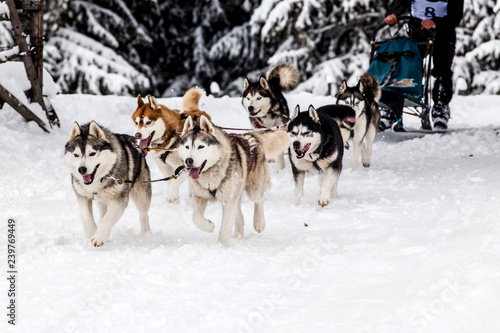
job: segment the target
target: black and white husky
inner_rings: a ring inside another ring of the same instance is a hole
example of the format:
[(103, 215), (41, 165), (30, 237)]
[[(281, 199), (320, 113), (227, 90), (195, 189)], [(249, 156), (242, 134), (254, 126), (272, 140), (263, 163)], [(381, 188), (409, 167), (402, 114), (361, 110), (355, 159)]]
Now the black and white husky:
[(211, 233), (214, 229), (214, 223), (205, 218), (204, 214), (208, 201), (220, 201), (222, 205), (222, 222), (218, 241), (227, 247), (235, 225), (234, 235), (242, 238), (244, 230), (244, 222), (241, 207), (242, 194), (246, 192), (250, 200), (254, 201), (254, 210), (253, 221), (254, 229), (259, 233), (263, 231), (266, 225), (264, 215), (264, 195), (270, 186), (270, 179), (267, 161), (274, 158), (288, 147), (289, 137), (285, 131), (255, 132), (240, 135), (226, 133), (221, 129), (211, 124), (205, 116), (201, 116), (199, 124), (195, 124), (190, 116), (186, 121), (179, 144), (178, 151), (189, 171), (189, 180), (192, 193), (193, 221), (196, 226), (203, 231)]
[[(251, 124), (253, 128), (268, 128), (283, 125), (289, 121), (289, 110), (286, 99), (283, 94), (292, 90), (297, 86), (299, 79), (299, 74), (298, 70), (293, 64), (287, 63), (280, 63), (272, 68), (267, 72), (266, 77), (262, 77), (256, 82), (251, 82), (245, 77), (244, 82), (242, 104), (249, 114)], [(282, 153), (277, 159), (277, 166), (279, 170), (284, 169), (284, 158)]]
[[(289, 157), (292, 165), (292, 169), (295, 185), (295, 204), (299, 206), (303, 193), (304, 180), (306, 172), (319, 175), (320, 192), (317, 203), (323, 207), (329, 204), (330, 199), (337, 198), (337, 187), (338, 181), (342, 168), (342, 162), (344, 147), (342, 138), (339, 127), (335, 118), (330, 115), (328, 110), (324, 109), (316, 111), (312, 104), (306, 112), (300, 112), (299, 106), (296, 107), (291, 118), (291, 122), (288, 126), (288, 131), (290, 138)], [(333, 106), (338, 108), (342, 106)]]
[(378, 102), (381, 96), (380, 87), (375, 77), (368, 73), (364, 73), (360, 75), (358, 84), (354, 87), (348, 87), (345, 79), (342, 83), (337, 94), (337, 104), (350, 106), (356, 111), (356, 117), (352, 135), (353, 147), (353, 153), (351, 163), (352, 170), (357, 170), (360, 152), (363, 167), (369, 167), (371, 162), (372, 146), (377, 134), (380, 122), (380, 112), (378, 106)]
[[(72, 185), (76, 194), (84, 231), (86, 235), (94, 246), (102, 246), (108, 239), (112, 228), (122, 215), (131, 197), (139, 211), (140, 224), (142, 233), (150, 231), (148, 212), (150, 207), (152, 193), (150, 182), (150, 173), (143, 150), (136, 143), (136, 139), (131, 136), (113, 133), (93, 122), (80, 126), (75, 122), (71, 130), (68, 141), (65, 146), (65, 162), (71, 172)], [(96, 201), (101, 220), (98, 228), (94, 220), (92, 206), (94, 200)], [(128, 183), (120, 185), (115, 181), (120, 179), (141, 182), (146, 181), (146, 183)]]

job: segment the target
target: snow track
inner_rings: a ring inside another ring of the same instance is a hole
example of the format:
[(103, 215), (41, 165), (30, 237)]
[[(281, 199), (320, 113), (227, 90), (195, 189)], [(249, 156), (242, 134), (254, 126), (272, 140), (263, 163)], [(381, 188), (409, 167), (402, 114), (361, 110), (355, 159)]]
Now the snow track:
[[(101, 248), (93, 248), (83, 233), (76, 201), (63, 160), (64, 145), (74, 120), (83, 123), (93, 120), (115, 132), (133, 134), (130, 118), (136, 104), (135, 98), (76, 95), (57, 95), (52, 101), (63, 126), (49, 135), (43, 133), (34, 125), (25, 123), (7, 105), (0, 113), (1, 152), (0, 194), (2, 263), (6, 263), (7, 219), (16, 220), (18, 272), (17, 297), (18, 310), (17, 329), (24, 332), (160, 332), (499, 332), (500, 324), (497, 313), (500, 306), (500, 127), (499, 96), (457, 97), (453, 100), (451, 127), (461, 130), (454, 133), (411, 137), (393, 133), (380, 133), (373, 150), (372, 167), (352, 172), (349, 167), (352, 151), (347, 151), (338, 187), (339, 197), (322, 210), (317, 203), (319, 188), (316, 176), (307, 176), (301, 206), (293, 206), (294, 188), (289, 162), (285, 170), (277, 173), (275, 164), (271, 165), (273, 186), (265, 201), (267, 228), (261, 235), (252, 230), (253, 205), (244, 197), (245, 238), (232, 240), (227, 250), (216, 243), (221, 216), (220, 203), (208, 204), (207, 215), (216, 225), (216, 233), (209, 234), (199, 231), (191, 221), (191, 206), (186, 183), (181, 188), (181, 201), (176, 204), (166, 204), (166, 184), (153, 184), (153, 200), (150, 212), (151, 234), (140, 237), (137, 210), (131, 205), (112, 231), (110, 241)], [(219, 126), (249, 128), (249, 123), (239, 99), (203, 97), (201, 105)], [(289, 106), (318, 106), (333, 102), (333, 98), (301, 94), (289, 94)], [(0, 284), (1, 304), (7, 305), (7, 281), (2, 277)], [(180, 107), (180, 98), (158, 100), (172, 109)], [(156, 164), (148, 158), (153, 177), (161, 177)], [(405, 125), (418, 127), (418, 120), (409, 118)], [(5, 316), (0, 325), (14, 331)]]

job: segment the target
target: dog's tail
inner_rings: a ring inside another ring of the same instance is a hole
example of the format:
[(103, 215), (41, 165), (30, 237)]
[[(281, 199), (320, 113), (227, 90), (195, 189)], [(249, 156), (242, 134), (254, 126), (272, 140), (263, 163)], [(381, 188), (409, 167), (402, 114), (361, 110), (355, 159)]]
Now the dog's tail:
[(274, 130), (276, 131), (263, 132), (261, 136), (261, 144), (264, 151), (265, 157), (267, 161), (274, 160), (286, 149), (289, 147), (289, 143), (290, 139), (288, 133), (283, 130)]
[(366, 72), (363, 72), (359, 77), (359, 79), (363, 87), (362, 92), (366, 97), (369, 101), (373, 102), (378, 103), (381, 97), (381, 92), (379, 84), (376, 78), (372, 75)]
[(197, 87), (192, 87), (184, 94), (181, 107), (181, 111), (192, 111), (199, 110), (199, 101), (205, 92), (203, 88)]
[(283, 92), (288, 92), (294, 89), (297, 85), (299, 81), (299, 72), (296, 66), (290, 63), (280, 63), (275, 66), (268, 71), (266, 75), (266, 78), (270, 86), (279, 86)]

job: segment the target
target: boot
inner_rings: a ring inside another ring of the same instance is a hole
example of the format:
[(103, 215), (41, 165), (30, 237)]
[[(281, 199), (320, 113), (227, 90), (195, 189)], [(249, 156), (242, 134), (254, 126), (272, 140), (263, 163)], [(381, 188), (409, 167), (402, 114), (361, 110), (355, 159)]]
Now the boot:
[(442, 77), (438, 77), (436, 80), (434, 89), (433, 90), (433, 98), (434, 104), (432, 108), (431, 113), (433, 120), (434, 125), (434, 129), (441, 130), (446, 130), (448, 127), (448, 121), (450, 117), (450, 110), (449, 103), (451, 99), (452, 93), (452, 85), (451, 80), (446, 80)]
[(448, 104), (447, 104), (438, 103), (433, 105), (432, 110), (433, 125), (434, 129), (439, 130), (446, 130), (448, 127), (448, 121), (450, 117), (450, 108)]

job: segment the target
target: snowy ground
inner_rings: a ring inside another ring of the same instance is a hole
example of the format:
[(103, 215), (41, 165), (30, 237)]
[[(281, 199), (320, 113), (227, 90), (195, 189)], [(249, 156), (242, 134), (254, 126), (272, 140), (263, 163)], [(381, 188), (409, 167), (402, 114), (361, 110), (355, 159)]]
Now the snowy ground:
[[(449, 125), (457, 132), (427, 136), (381, 133), (375, 143), (371, 168), (352, 172), (349, 167), (352, 151), (347, 151), (338, 190), (339, 198), (323, 209), (316, 204), (319, 188), (315, 177), (307, 177), (303, 205), (293, 206), (293, 184), (290, 166), (279, 174), (271, 164), (273, 186), (265, 202), (267, 228), (261, 235), (252, 230), (252, 206), (247, 199), (243, 204), (246, 226), (244, 239), (233, 240), (228, 249), (216, 244), (217, 233), (202, 233), (191, 223), (191, 204), (187, 194), (187, 185), (183, 185), (179, 204), (165, 203), (166, 183), (153, 184), (153, 203), (150, 212), (152, 233), (140, 238), (137, 212), (132, 204), (112, 231), (110, 243), (94, 249), (83, 233), (75, 197), (70, 184), (70, 175), (63, 162), (64, 145), (74, 120), (83, 123), (93, 119), (114, 131), (132, 133), (130, 118), (136, 104), (135, 98), (74, 95), (58, 95), (52, 101), (61, 121), (61, 127), (46, 135), (33, 123), (26, 124), (8, 105), (0, 112), (0, 163), (1, 259), (3, 270), (0, 286), (3, 312), (1, 327), (14, 331), (7, 323), (7, 222), (10, 217), (16, 221), (17, 271), (17, 331), (28, 332), (374, 332), (500, 332), (500, 278), (500, 96), (455, 97), (452, 103), (453, 117)], [(201, 104), (219, 126), (248, 127), (249, 123), (238, 99), (204, 97)], [(332, 98), (289, 94), (289, 105), (318, 106), (332, 102)], [(221, 206), (212, 203), (207, 210), (208, 216), (220, 227)], [(159, 100), (171, 108), (180, 107), (180, 98)], [(406, 126), (418, 127), (417, 120), (407, 116)], [(150, 160), (153, 177), (160, 177), (157, 166)]]

